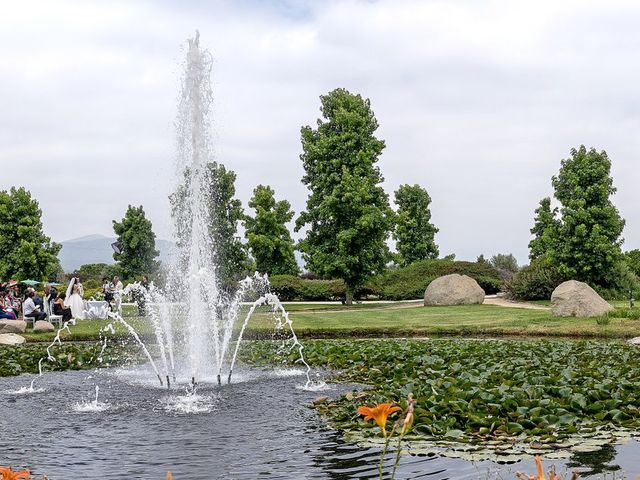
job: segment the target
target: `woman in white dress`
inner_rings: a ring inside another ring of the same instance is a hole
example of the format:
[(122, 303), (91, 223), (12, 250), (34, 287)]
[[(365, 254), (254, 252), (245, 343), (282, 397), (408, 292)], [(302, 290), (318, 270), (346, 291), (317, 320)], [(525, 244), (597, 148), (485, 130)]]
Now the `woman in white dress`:
[(67, 306), (71, 308), (72, 317), (75, 319), (84, 319), (85, 305), (83, 298), (84, 291), (82, 285), (77, 277), (71, 278), (71, 280), (67, 289), (66, 297), (64, 303)]

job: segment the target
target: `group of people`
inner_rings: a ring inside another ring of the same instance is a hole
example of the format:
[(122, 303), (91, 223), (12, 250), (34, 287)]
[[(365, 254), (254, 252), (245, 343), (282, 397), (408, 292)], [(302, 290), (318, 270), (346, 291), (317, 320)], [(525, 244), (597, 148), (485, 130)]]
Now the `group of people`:
[[(26, 288), (23, 297), (18, 292), (18, 284), (14, 281), (0, 284), (0, 319), (18, 319), (21, 315), (34, 321), (45, 320), (48, 314), (61, 316), (63, 321), (67, 321), (73, 318), (78, 319), (84, 319), (87, 313), (87, 305), (84, 299), (84, 288), (78, 277), (73, 277), (70, 281), (66, 291), (59, 293), (53, 285), (44, 286), (44, 294), (42, 298), (32, 286)], [(111, 278), (103, 277), (102, 286), (102, 291), (109, 310), (120, 312), (121, 308), (122, 296), (125, 290), (118, 276)], [(145, 314), (145, 295), (138, 290), (134, 291), (141, 316)], [(150, 284), (146, 275), (138, 285), (146, 290)]]
[[(34, 321), (43, 320), (47, 318), (47, 310), (53, 314), (61, 316), (63, 321), (67, 321), (74, 317), (73, 311), (70, 307), (67, 300), (67, 294), (63, 293), (58, 293), (54, 286), (46, 285), (44, 289), (44, 296), (40, 297), (34, 288), (30, 286), (26, 288), (23, 298), (18, 293), (17, 283), (10, 283), (0, 286), (0, 319), (17, 319), (22, 312), (23, 318), (28, 318)], [(72, 294), (71, 299), (75, 300)], [(48, 309), (44, 307), (47, 305)]]

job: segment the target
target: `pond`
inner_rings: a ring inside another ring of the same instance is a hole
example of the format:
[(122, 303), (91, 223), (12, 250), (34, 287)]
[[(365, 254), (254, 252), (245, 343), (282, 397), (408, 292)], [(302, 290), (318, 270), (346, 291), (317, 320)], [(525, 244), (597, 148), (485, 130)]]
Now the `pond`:
[[(114, 369), (88, 372), (73, 371), (49, 373), (35, 381), (36, 393), (16, 393), (29, 385), (32, 376), (0, 378), (0, 464), (27, 467), (39, 478), (46, 473), (51, 480), (72, 479), (164, 479), (167, 470), (171, 470), (177, 479), (248, 479), (261, 478), (300, 479), (347, 479), (376, 478), (379, 450), (359, 447), (344, 441), (334, 430), (330, 429), (309, 405), (319, 395), (338, 396), (351, 389), (351, 385), (331, 385), (324, 392), (309, 392), (298, 387), (304, 383), (300, 369), (255, 369), (239, 371), (233, 384), (220, 388), (205, 384), (192, 396), (187, 395), (183, 387), (170, 391), (157, 387), (152, 374), (143, 370)], [(500, 465), (489, 461), (471, 462), (453, 458), (403, 456), (396, 478), (462, 479), (495, 478), (511, 479), (518, 470), (533, 472), (533, 462), (523, 462), (513, 465)], [(583, 466), (605, 464), (620, 468), (628, 474), (639, 471), (633, 464), (639, 450), (636, 441), (590, 454), (575, 454), (571, 460)], [(95, 385), (99, 386), (98, 403), (94, 403)], [(565, 471), (565, 461), (557, 461), (559, 471)]]

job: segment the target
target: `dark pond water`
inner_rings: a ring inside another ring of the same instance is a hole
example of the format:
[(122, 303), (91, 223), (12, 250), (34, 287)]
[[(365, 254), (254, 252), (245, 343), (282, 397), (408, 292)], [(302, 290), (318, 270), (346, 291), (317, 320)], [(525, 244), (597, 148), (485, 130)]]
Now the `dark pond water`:
[[(339, 435), (324, 426), (321, 419), (307, 406), (319, 395), (337, 396), (350, 387), (333, 385), (324, 392), (310, 392), (299, 389), (304, 379), (292, 371), (245, 370), (236, 377), (236, 382), (220, 389), (210, 385), (201, 387), (195, 396), (188, 396), (182, 387), (171, 392), (157, 387), (147, 372), (102, 370), (98, 373), (76, 372), (50, 373), (36, 380), (35, 387), (44, 391), (29, 393), (15, 393), (29, 386), (32, 376), (0, 378), (0, 465), (30, 468), (37, 478), (46, 473), (51, 480), (82, 479), (163, 479), (170, 469), (176, 479), (376, 479), (379, 450), (359, 447), (343, 441)], [(512, 465), (500, 465), (489, 461), (475, 462), (439, 457), (403, 456), (396, 479), (513, 479), (517, 470), (533, 472), (533, 461)], [(608, 448), (596, 454), (575, 454), (570, 467), (592, 472), (598, 478), (609, 469), (617, 469), (616, 478), (633, 477), (640, 469), (634, 466), (640, 451), (639, 444), (632, 442), (625, 445)], [(99, 388), (98, 404), (93, 404), (96, 384)], [(557, 464), (559, 471), (566, 471), (566, 460)]]

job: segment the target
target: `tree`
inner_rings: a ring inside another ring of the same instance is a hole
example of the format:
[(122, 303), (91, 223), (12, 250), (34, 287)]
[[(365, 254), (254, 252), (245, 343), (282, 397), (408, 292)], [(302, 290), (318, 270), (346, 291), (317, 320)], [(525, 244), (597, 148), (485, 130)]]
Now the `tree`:
[(624, 259), (629, 268), (636, 276), (640, 278), (640, 249), (634, 249), (624, 253)]
[(540, 202), (539, 206), (535, 211), (534, 226), (530, 231), (535, 237), (530, 241), (528, 246), (530, 251), (529, 256), (530, 260), (534, 260), (547, 252), (551, 249), (553, 239), (557, 237), (557, 230), (560, 224), (557, 218), (558, 208), (551, 209), (551, 199), (545, 196)]
[(621, 235), (625, 222), (609, 198), (616, 192), (610, 172), (612, 164), (604, 151), (598, 152), (594, 149), (588, 150), (583, 146), (571, 151), (571, 158), (562, 160), (559, 174), (552, 179), (555, 195), (561, 205), (561, 221), (556, 231), (555, 238), (551, 243), (550, 260), (557, 265), (561, 274), (602, 288), (615, 288), (620, 283), (615, 273), (619, 268), (622, 258), (621, 245), (623, 241)]
[(306, 126), (301, 129), (302, 152), (301, 157), (305, 171), (302, 181), (310, 191), (305, 210), (296, 221), (296, 231), (308, 226), (305, 238), (300, 241), (299, 247), (309, 269), (322, 276), (343, 279), (346, 285), (346, 303), (351, 304), (354, 291), (371, 276), (383, 270), (386, 260), (390, 257), (386, 241), (392, 226), (393, 212), (390, 207), (388, 197), (381, 186), (383, 178), (376, 163), (385, 146), (384, 142), (374, 136), (378, 123), (370, 106), (370, 101), (343, 89), (337, 89), (321, 97), (322, 118), (317, 121), (317, 128)]
[(496, 270), (502, 280), (508, 281), (512, 279), (514, 275), (518, 272), (519, 268), (516, 258), (511, 254), (499, 254), (492, 256), (489, 262)]
[(152, 229), (152, 223), (146, 218), (143, 206), (135, 207), (129, 205), (123, 219), (119, 222), (113, 219), (113, 227), (120, 245), (120, 253), (115, 252), (113, 256), (117, 263), (124, 278), (131, 278), (141, 275), (147, 275), (156, 271), (159, 265), (155, 258), (160, 254), (155, 248), (155, 235)]
[(53, 242), (44, 234), (41, 218), (42, 213), (36, 200), (32, 198), (30, 192), (23, 187), (17, 188), (13, 187), (8, 191), (0, 191), (0, 253), (0, 278), (48, 280), (53, 278), (60, 269), (60, 265), (57, 256), (62, 246)]
[(253, 196), (249, 203), (249, 207), (255, 209), (255, 218), (245, 217), (245, 233), (251, 253), (256, 263), (256, 269), (260, 272), (265, 272), (271, 275), (289, 274), (296, 275), (300, 272), (294, 256), (294, 244), (286, 223), (292, 220), (294, 213), (291, 209), (290, 203), (286, 200), (276, 201), (274, 195), (274, 190), (268, 186), (258, 185), (253, 192)]
[[(206, 199), (208, 215), (208, 231), (213, 249), (213, 261), (216, 266), (216, 273), (221, 284), (228, 286), (251, 269), (251, 264), (245, 247), (237, 234), (238, 225), (245, 217), (241, 201), (235, 198), (235, 184), (236, 176), (235, 172), (226, 169), (223, 164), (216, 162), (209, 162), (205, 172), (207, 189), (202, 193)], [(176, 219), (177, 229), (178, 245), (184, 245), (190, 235), (190, 219), (182, 218), (182, 213), (191, 211), (184, 206), (184, 202), (189, 200), (187, 194), (189, 186), (190, 171), (187, 169), (182, 183), (170, 197), (172, 216)]]
[(393, 236), (397, 243), (396, 245), (398, 252), (401, 266), (407, 266), (419, 260), (438, 258), (439, 252), (433, 236), (439, 231), (431, 222), (431, 213), (429, 207), (431, 199), (426, 190), (418, 185), (401, 185), (395, 193), (395, 203), (399, 206), (396, 215), (396, 224)]

